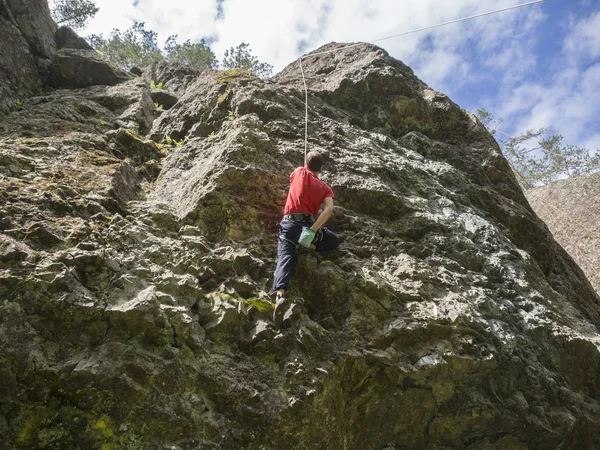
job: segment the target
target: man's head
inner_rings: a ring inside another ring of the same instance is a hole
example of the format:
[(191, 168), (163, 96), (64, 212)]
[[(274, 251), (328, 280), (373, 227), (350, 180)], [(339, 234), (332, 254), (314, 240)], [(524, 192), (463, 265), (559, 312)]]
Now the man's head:
[(306, 165), (309, 170), (315, 173), (321, 172), (323, 163), (323, 159), (321, 154), (315, 151), (310, 151), (307, 156)]

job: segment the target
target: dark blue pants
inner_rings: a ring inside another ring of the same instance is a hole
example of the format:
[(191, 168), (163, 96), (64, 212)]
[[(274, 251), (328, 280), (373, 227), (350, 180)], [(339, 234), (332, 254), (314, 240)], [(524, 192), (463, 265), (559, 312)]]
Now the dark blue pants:
[[(278, 237), (278, 260), (274, 278), (273, 291), (281, 289), (289, 290), (291, 274), (297, 260), (297, 254), (298, 240), (302, 232), (303, 226), (311, 226), (310, 222), (303, 223), (284, 220), (280, 224), (280, 229)], [(315, 242), (316, 251), (319, 252), (336, 249), (340, 243), (338, 236), (324, 227), (322, 227), (323, 237), (319, 242)]]

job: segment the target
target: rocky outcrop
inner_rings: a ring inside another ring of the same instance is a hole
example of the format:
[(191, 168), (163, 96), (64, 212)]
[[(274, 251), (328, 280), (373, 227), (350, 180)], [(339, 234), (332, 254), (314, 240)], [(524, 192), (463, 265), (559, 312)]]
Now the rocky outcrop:
[(0, 114), (18, 107), (20, 99), (36, 94), (42, 87), (42, 77), (40, 73), (40, 66), (44, 66), (47, 59), (53, 48), (52, 42), (48, 38), (48, 34), (53, 35), (53, 31), (47, 3), (40, 0), (0, 0), (0, 42), (2, 42), (2, 51), (0, 51)]
[(162, 83), (162, 87), (166, 90), (173, 93), (177, 96), (181, 96), (186, 91), (188, 86), (192, 84), (200, 73), (199, 71), (187, 66), (179, 64), (169, 64), (163, 61), (159, 61), (151, 64), (143, 73), (143, 77), (149, 84), (153, 82), (157, 85)]
[(178, 100), (177, 96), (171, 92), (164, 89), (158, 88), (151, 91), (152, 100), (162, 108), (167, 110), (173, 107)]
[[(280, 330), (271, 323), (272, 304), (268, 297), (276, 255), (276, 234), (291, 170), (302, 163), (304, 152), (304, 94), (297, 61), (269, 82), (240, 70), (195, 72), (158, 64), (144, 71), (145, 82), (136, 78), (111, 87), (95, 86), (31, 98), (0, 122), (0, 292), (0, 433), (8, 448), (350, 449), (453, 448), (483, 449), (594, 448), (600, 446), (600, 407), (599, 300), (584, 275), (531, 209), (494, 140), (472, 116), (416, 78), (408, 68), (377, 47), (330, 45), (336, 52), (303, 59), (309, 88), (309, 148), (323, 152), (326, 165), (323, 177), (336, 191), (336, 211), (328, 226), (344, 238), (343, 247), (327, 255), (300, 254), (290, 294), (295, 303)], [(148, 117), (149, 80), (161, 83), (180, 100), (153, 121)], [(140, 133), (142, 121), (152, 122), (148, 139)]]
[(131, 78), (131, 76), (125, 72), (106, 63), (95, 51), (69, 48), (65, 48), (58, 51), (54, 57), (48, 77), (47, 82), (52, 88), (81, 88), (96, 85), (107, 85), (112, 86)]
[(58, 49), (67, 48), (77, 49), (84, 50), (93, 50), (93, 47), (84, 39), (78, 36), (70, 27), (62, 26), (57, 30), (55, 34), (56, 44)]
[(133, 77), (103, 61), (88, 43), (67, 27), (58, 28), (51, 18), (47, 0), (0, 0), (0, 40), (2, 47), (0, 54), (0, 114), (20, 109), (24, 99), (43, 94), (47, 87), (54, 88), (81, 88), (97, 85), (116, 85)]
[(573, 177), (527, 191), (527, 198), (538, 215), (547, 224), (555, 239), (564, 247), (583, 270), (596, 291), (600, 293), (600, 233), (597, 226), (600, 221), (600, 174), (596, 173), (586, 177)]
[(57, 26), (51, 18), (47, 0), (2, 0), (5, 4), (4, 10), (9, 11), (20, 32), (28, 44), (35, 57), (47, 61), (38, 62), (38, 64), (47, 64), (52, 57), (56, 48), (56, 44), (54, 36)]

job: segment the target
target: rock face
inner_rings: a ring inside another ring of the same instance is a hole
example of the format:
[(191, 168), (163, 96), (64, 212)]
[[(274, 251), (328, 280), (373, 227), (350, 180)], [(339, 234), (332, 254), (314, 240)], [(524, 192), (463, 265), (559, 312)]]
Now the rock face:
[(52, 58), (56, 45), (54, 34), (56, 30), (57, 26), (51, 18), (47, 0), (1, 0), (5, 5), (1, 9), (5, 10), (5, 16), (11, 17), (29, 46), (34, 56), (38, 58), (48, 60)]
[[(325, 154), (324, 178), (336, 192), (336, 210), (328, 226), (345, 239), (340, 249), (323, 256), (300, 255), (290, 294), (294, 304), (285, 327), (277, 330), (271, 322), (272, 306), (268, 298), (276, 256), (276, 231), (286, 193), (289, 173), (304, 160), (304, 94), (297, 61), (272, 80), (261, 80), (242, 70), (194, 72), (158, 64), (144, 71), (143, 76), (111, 87), (97, 86), (31, 98), (0, 122), (0, 386), (0, 435), (3, 448), (350, 449), (479, 449), (597, 448), (600, 444), (600, 407), (599, 300), (584, 275), (533, 212), (494, 141), (474, 117), (417, 79), (410, 69), (377, 47), (329, 44), (334, 53), (305, 59), (310, 105), (309, 148)], [(153, 121), (148, 115), (149, 79), (161, 83), (180, 100)], [(139, 135), (144, 120), (154, 141)]]
[(0, 0), (0, 42), (2, 46), (0, 53), (0, 114), (14, 108), (16, 100), (33, 95), (42, 88), (42, 77), (40, 73), (40, 68), (47, 65), (55, 46), (53, 38), (55, 26), (50, 17), (47, 2), (43, 0)]
[(0, 53), (0, 114), (20, 109), (24, 99), (41, 94), (48, 88), (81, 88), (96, 85), (114, 85), (130, 79), (131, 76), (103, 61), (87, 42), (67, 27), (59, 28), (51, 18), (47, 0), (0, 0), (0, 42), (2, 46)]
[(106, 64), (96, 52), (92, 50), (85, 50), (70, 48), (63, 48), (55, 54), (48, 78), (47, 83), (54, 88), (81, 88), (96, 85), (114, 85), (132, 78), (125, 72)]
[(65, 26), (61, 26), (55, 33), (56, 43), (58, 49), (67, 48), (77, 49), (84, 50), (94, 50), (89, 43), (82, 38), (77, 35), (71, 28)]
[(527, 198), (539, 217), (543, 219), (558, 242), (564, 247), (583, 270), (597, 292), (600, 293), (600, 233), (597, 228), (600, 221), (600, 172), (586, 177), (574, 177), (527, 191)]

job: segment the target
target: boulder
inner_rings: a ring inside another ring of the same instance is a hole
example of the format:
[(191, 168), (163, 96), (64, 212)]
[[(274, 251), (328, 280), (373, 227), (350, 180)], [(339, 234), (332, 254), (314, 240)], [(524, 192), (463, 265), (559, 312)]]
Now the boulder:
[(69, 48), (63, 48), (56, 53), (51, 65), (47, 81), (49, 85), (55, 88), (82, 88), (97, 85), (107, 85), (112, 86), (131, 78), (132, 77), (120, 69), (114, 67), (100, 58), (100, 56), (94, 51)]
[(85, 50), (94, 50), (92, 46), (84, 39), (77, 35), (71, 28), (65, 26), (61, 26), (55, 33), (56, 43), (58, 49), (67, 48)]

